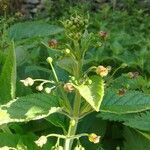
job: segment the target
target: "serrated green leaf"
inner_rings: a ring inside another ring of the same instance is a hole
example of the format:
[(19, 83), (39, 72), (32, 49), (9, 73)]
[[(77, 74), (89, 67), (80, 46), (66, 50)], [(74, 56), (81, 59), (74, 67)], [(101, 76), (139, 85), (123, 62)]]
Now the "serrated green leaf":
[(11, 101), (5, 105), (1, 106), (0, 113), (0, 125), (5, 124), (12, 122), (24, 122), (32, 120), (36, 120), (47, 117), (48, 116), (53, 113), (61, 111), (61, 109), (58, 104), (59, 99), (60, 98), (54, 95), (40, 94), (33, 94), (27, 96), (18, 98)]
[(104, 95), (104, 83), (103, 79), (99, 76), (93, 76), (89, 78), (92, 80), (92, 83), (87, 85), (83, 84), (78, 86), (75, 86), (75, 87), (79, 92), (82, 97), (89, 103), (94, 110), (99, 111), (100, 106)]
[(133, 129), (125, 128), (124, 131), (124, 139), (125, 137), (124, 146), (124, 150), (149, 150), (150, 148), (150, 140), (146, 138), (146, 137), (141, 134), (140, 134), (134, 130)]
[(28, 21), (30, 22), (18, 23), (17, 23), (12, 26), (8, 29), (8, 34), (10, 38), (10, 39), (19, 40), (27, 38), (41, 37), (46, 36), (57, 34), (63, 31), (63, 29), (55, 25), (50, 25), (50, 24), (38, 21), (31, 21), (33, 22)]
[(101, 106), (101, 109), (99, 109), (103, 112), (107, 112), (120, 114), (135, 113), (145, 111), (150, 109), (150, 103), (149, 98), (150, 100), (150, 96), (149, 94), (145, 94), (141, 92), (135, 91), (128, 91), (124, 93), (125, 94), (121, 96), (117, 93), (118, 91), (112, 89), (108, 89)]
[(16, 82), (16, 59), (14, 47), (14, 44), (12, 43), (8, 50), (8, 53), (4, 64), (2, 68), (2, 71), (0, 75), (0, 102), (1, 104), (4, 103), (8, 102), (8, 100), (13, 99), (15, 98)]
[(129, 126), (133, 128), (139, 129), (140, 130), (149, 131), (150, 133), (150, 110), (149, 112), (145, 112), (145, 113), (138, 114), (133, 118), (130, 119), (124, 123), (124, 125)]

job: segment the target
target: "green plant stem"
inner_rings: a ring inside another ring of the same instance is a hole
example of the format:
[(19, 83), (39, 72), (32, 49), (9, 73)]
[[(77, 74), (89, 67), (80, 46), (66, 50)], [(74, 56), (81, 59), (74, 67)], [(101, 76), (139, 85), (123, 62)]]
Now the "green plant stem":
[[(74, 136), (76, 132), (78, 121), (76, 118), (75, 123), (73, 126), (70, 122), (68, 133), (67, 136), (70, 137), (70, 136)], [(66, 139), (65, 142), (64, 146), (64, 150), (71, 150), (72, 144), (74, 139)]]
[[(69, 128), (67, 136), (75, 136), (77, 128), (79, 118), (79, 114), (81, 102), (81, 98), (80, 93), (76, 90), (74, 102), (73, 109), (73, 119), (75, 122), (72, 126), (71, 120), (70, 123)], [(82, 64), (83, 60), (79, 58), (78, 62), (78, 66), (76, 72), (74, 76), (78, 79), (80, 79), (82, 72)], [(65, 142), (64, 146), (64, 150), (71, 150), (73, 142), (74, 139), (66, 139)]]
[(56, 82), (59, 82), (57, 75), (53, 66), (51, 62), (50, 64), (51, 68), (55, 78)]

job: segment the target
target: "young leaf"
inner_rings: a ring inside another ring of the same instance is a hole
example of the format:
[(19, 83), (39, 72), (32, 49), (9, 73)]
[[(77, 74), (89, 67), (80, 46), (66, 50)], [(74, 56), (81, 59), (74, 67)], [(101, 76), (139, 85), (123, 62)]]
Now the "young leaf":
[(53, 113), (61, 111), (61, 109), (58, 104), (59, 99), (60, 98), (54, 95), (40, 94), (33, 94), (27, 96), (18, 98), (11, 101), (5, 105), (1, 106), (0, 113), (0, 125), (9, 123), (10, 122), (24, 122), (32, 120), (36, 120), (47, 117), (48, 116)]
[(5, 103), (9, 101), (7, 100), (13, 99), (15, 98), (16, 82), (16, 59), (14, 47), (14, 46), (13, 42), (10, 47), (4, 64), (2, 68), (2, 71), (0, 75), (0, 103)]
[(89, 79), (93, 82), (92, 83), (87, 85), (83, 84), (78, 86), (75, 86), (75, 87), (79, 92), (82, 97), (89, 103), (94, 110), (99, 111), (100, 106), (104, 95), (104, 83), (102, 78), (98, 76), (93, 76)]

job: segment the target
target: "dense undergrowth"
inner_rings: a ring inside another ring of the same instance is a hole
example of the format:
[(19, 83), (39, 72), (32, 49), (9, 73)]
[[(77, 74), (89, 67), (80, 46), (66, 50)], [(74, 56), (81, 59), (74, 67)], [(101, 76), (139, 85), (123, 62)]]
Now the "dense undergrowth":
[[(83, 147), (88, 150), (146, 150), (150, 149), (150, 71), (150, 37), (149, 30), (150, 26), (148, 10), (138, 8), (118, 9), (113, 10), (107, 5), (103, 5), (105, 6), (95, 12), (83, 12), (88, 8), (71, 8), (71, 13), (66, 12), (57, 20), (47, 19), (38, 19), (27, 21), (11, 16), (1, 16), (0, 25), (0, 33), (1, 37), (0, 44), (0, 110), (0, 145), (1, 149), (13, 149), (26, 150), (41, 149), (45, 150), (52, 149), (63, 149), (67, 150), (76, 148), (77, 149), (83, 150)], [(41, 135), (43, 139), (40, 141)], [(67, 128), (70, 128), (70, 133)]]

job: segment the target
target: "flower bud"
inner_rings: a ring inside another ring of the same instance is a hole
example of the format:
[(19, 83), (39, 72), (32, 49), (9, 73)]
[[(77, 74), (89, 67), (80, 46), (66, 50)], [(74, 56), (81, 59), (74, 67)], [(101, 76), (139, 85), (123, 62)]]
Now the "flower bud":
[(89, 79), (88, 82), (89, 85), (92, 84), (92, 80)]
[(121, 66), (121, 68), (124, 68), (128, 66), (126, 63), (123, 63)]
[(56, 48), (58, 45), (58, 43), (56, 39), (53, 39), (48, 42), (49, 47), (54, 48)]
[(100, 67), (99, 65), (96, 69), (96, 73), (102, 77), (107, 76), (108, 72), (108, 69), (103, 66), (100, 65)]
[(48, 95), (49, 94), (51, 93), (51, 88), (47, 87), (46, 86), (45, 91)]
[(45, 60), (49, 63), (52, 63), (53, 59), (50, 57), (49, 57)]
[(43, 90), (43, 86), (41, 85), (37, 86), (36, 88), (38, 91), (42, 91)]
[(123, 96), (126, 92), (126, 90), (122, 88), (120, 89), (119, 89), (117, 93), (119, 96)]
[(55, 145), (57, 146), (54, 146), (50, 149), (53, 150), (63, 150), (63, 147), (61, 146)]
[(129, 78), (134, 79), (132, 78), (137, 78), (139, 76), (139, 72), (129, 72), (128, 75)]
[(21, 82), (26, 86), (32, 86), (34, 84), (34, 80), (31, 78), (29, 77), (24, 80), (20, 80), (20, 82)]
[(64, 90), (67, 92), (71, 92), (74, 91), (74, 88), (72, 84), (70, 83), (66, 83), (64, 86)]
[(47, 137), (45, 136), (41, 136), (36, 142), (35, 140), (36, 145), (40, 147), (42, 147), (45, 143), (46, 145), (47, 139)]
[(65, 49), (65, 53), (68, 54), (70, 53), (70, 49)]
[(94, 144), (99, 143), (100, 139), (100, 136), (98, 136), (94, 133), (91, 133), (88, 138), (89, 138), (89, 141), (94, 143), (96, 143)]
[(99, 34), (100, 37), (104, 39), (106, 38), (108, 34), (106, 34), (108, 33), (104, 31), (100, 31)]

